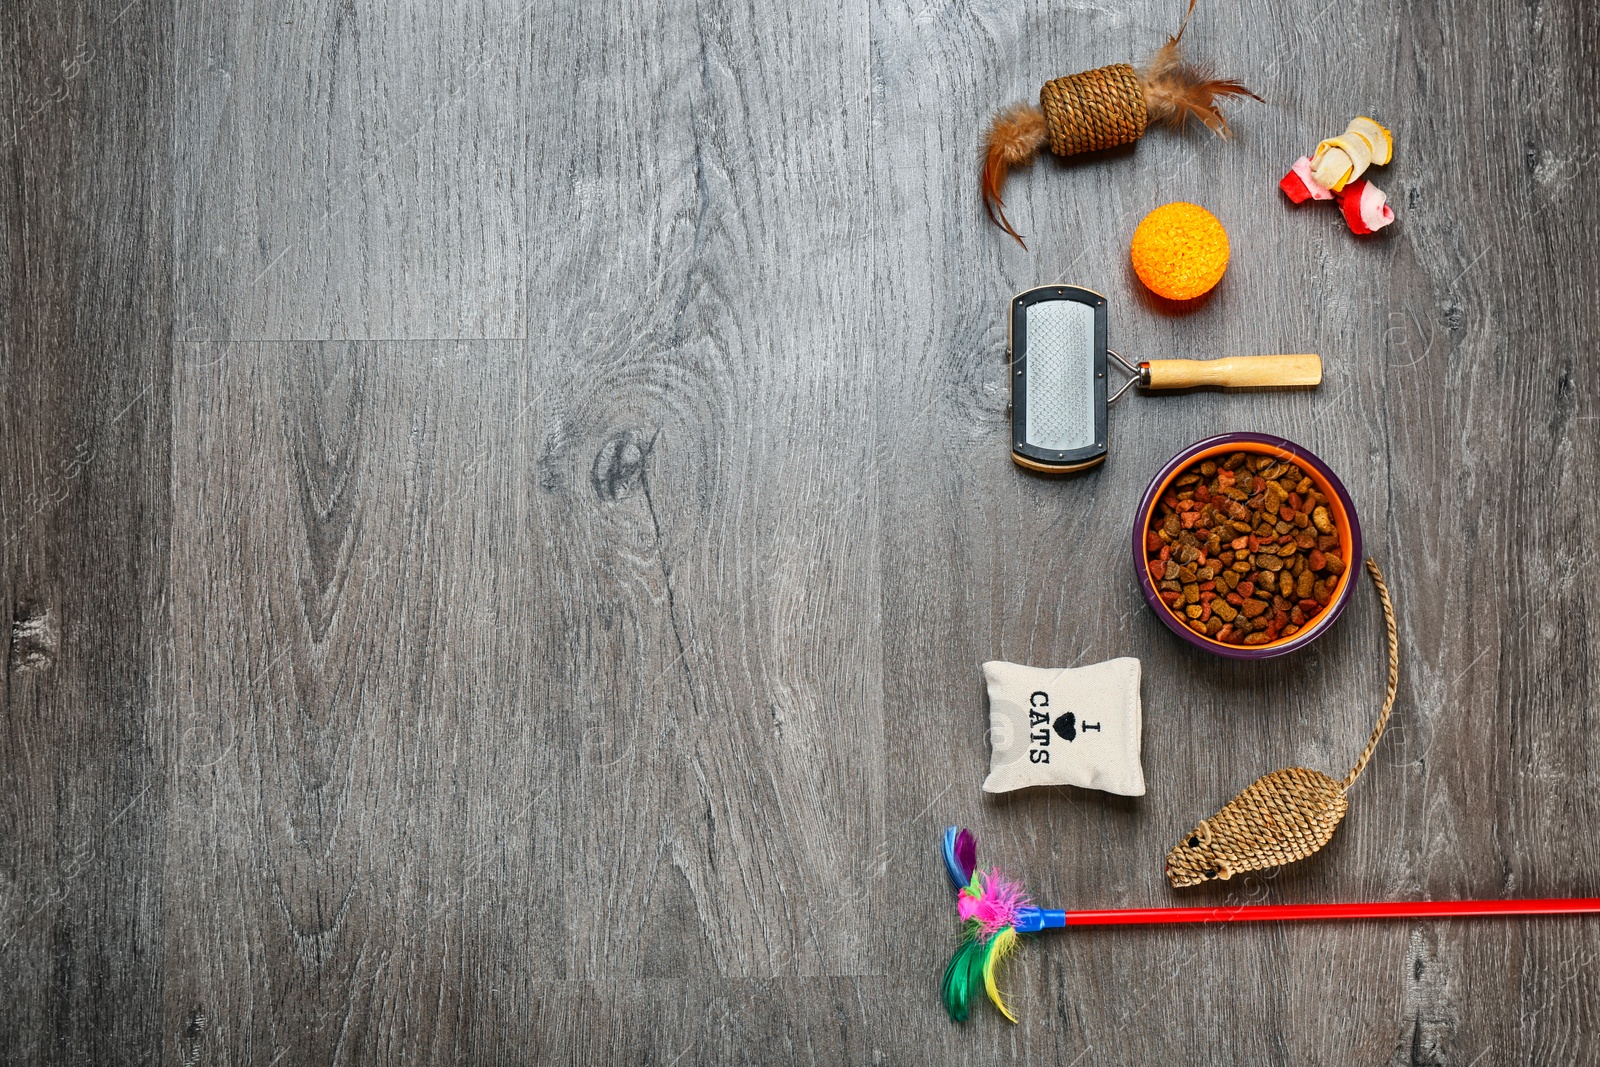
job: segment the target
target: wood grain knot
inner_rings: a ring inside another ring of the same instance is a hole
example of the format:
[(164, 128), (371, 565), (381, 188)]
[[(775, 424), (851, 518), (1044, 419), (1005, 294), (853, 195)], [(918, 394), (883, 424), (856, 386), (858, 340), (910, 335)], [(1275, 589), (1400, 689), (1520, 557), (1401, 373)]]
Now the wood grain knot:
[(184, 1054), (183, 1061), (184, 1067), (193, 1067), (200, 1062), (202, 1041), (208, 1028), (209, 1020), (204, 1008), (197, 1006), (191, 1010), (184, 1032)]
[(14, 609), (9, 658), (9, 667), (12, 672), (47, 670), (53, 664), (58, 646), (58, 637), (48, 611), (44, 606), (28, 601), (19, 601)]
[(609, 503), (617, 502), (631, 493), (642, 481), (646, 461), (654, 444), (654, 438), (647, 440), (630, 428), (613, 434), (601, 445), (591, 467), (591, 484), (598, 497)]

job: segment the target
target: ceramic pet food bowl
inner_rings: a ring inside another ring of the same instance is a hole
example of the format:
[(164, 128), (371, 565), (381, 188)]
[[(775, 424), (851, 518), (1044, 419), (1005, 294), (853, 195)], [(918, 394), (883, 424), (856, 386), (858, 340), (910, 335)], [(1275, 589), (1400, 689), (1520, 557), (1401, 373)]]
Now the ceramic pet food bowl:
[[(1348, 492), (1329, 467), (1307, 449), (1279, 436), (1232, 432), (1202, 440), (1179, 452), (1156, 473), (1138, 507), (1132, 537), (1133, 564), (1145, 599), (1167, 627), (1194, 646), (1231, 659), (1263, 659), (1287, 654), (1313, 641), (1332, 626), (1352, 597), (1363, 556), (1359, 522)], [(1301, 478), (1291, 486), (1284, 484), (1297, 467)], [(1277, 504), (1275, 515), (1265, 511), (1268, 504)], [(1230, 458), (1244, 452), (1243, 463)]]

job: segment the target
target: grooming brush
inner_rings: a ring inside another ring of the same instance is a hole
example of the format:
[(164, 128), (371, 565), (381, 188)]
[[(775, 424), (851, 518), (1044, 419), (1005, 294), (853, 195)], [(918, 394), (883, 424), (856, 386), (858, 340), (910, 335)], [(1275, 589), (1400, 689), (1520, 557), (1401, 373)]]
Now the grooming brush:
[[(1009, 347), (1012, 386), (1013, 460), (1025, 468), (1050, 474), (1080, 471), (1101, 463), (1107, 456), (1107, 408), (1132, 386), (1151, 391), (1206, 387), (1240, 388), (1316, 386), (1321, 380), (1321, 361), (1317, 353), (1230, 357), (1203, 361), (1170, 359), (1146, 361), (1135, 366), (1108, 348), (1107, 299), (1097, 292), (1076, 286), (1052, 285), (1028, 290), (1012, 298)], [(1129, 378), (1116, 392), (1107, 396), (1108, 361), (1112, 359)]]
[(965, 1021), (980, 989), (1009, 1021), (1017, 1021), (999, 993), (997, 965), (1020, 945), (1019, 935), (1074, 926), (1272, 921), (1318, 921), (1358, 919), (1424, 919), (1600, 913), (1600, 898), (1386, 902), (1217, 906), (1066, 911), (1035, 907), (1021, 887), (994, 870), (980, 871), (976, 865), (976, 840), (969, 831), (952, 826), (944, 832), (943, 855), (948, 875), (957, 892), (958, 913), (963, 927), (962, 941), (943, 973), (942, 998), (953, 1021)]

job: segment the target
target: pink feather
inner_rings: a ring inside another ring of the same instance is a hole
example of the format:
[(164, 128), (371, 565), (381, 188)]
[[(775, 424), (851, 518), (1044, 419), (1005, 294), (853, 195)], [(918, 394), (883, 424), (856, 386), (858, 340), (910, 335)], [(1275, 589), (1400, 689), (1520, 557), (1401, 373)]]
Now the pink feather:
[(984, 940), (993, 936), (1002, 929), (1014, 925), (1019, 911), (1032, 903), (1019, 884), (1003, 877), (998, 870), (991, 870), (983, 874), (980, 895), (974, 896), (964, 889), (958, 894), (958, 913), (962, 921), (977, 920)]

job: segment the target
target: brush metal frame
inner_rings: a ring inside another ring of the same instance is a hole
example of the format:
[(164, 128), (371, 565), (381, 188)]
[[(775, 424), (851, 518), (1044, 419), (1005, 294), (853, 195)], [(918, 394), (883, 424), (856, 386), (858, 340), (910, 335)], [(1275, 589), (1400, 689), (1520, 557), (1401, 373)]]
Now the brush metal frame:
[[(1024, 468), (1045, 473), (1068, 473), (1088, 469), (1104, 461), (1107, 454), (1107, 414), (1108, 300), (1103, 294), (1082, 287), (1065, 285), (1046, 285), (1027, 290), (1012, 297), (1008, 349), (1012, 398), (1013, 460)], [(1094, 311), (1094, 444), (1071, 450), (1043, 449), (1025, 440), (1028, 394), (1027, 351), (1027, 311), (1032, 305), (1055, 300), (1068, 300), (1089, 305)]]

